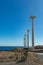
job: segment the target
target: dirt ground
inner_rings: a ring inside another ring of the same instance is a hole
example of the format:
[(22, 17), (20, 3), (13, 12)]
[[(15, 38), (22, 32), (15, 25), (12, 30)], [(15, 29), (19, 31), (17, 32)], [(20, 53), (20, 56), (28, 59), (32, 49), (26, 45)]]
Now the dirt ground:
[[(26, 61), (17, 63), (18, 60), (15, 61), (15, 52), (6, 52), (2, 51), (4, 52), (0, 52), (0, 65), (43, 65), (43, 55), (41, 55), (34, 53), (30, 52), (29, 51), (28, 56)], [(19, 54), (21, 53), (17, 54), (20, 56)]]

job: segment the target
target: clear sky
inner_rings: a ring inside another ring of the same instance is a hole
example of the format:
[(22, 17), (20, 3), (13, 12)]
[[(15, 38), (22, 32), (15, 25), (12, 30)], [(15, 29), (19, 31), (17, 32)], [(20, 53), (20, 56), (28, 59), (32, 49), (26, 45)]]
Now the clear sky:
[(30, 29), (29, 38), (30, 36), (30, 41), (29, 42), (31, 46), (32, 41), (31, 43), (32, 37), (31, 39), (32, 36), (31, 34), (32, 32), (31, 28), (32, 30), (31, 26), (32, 28), (32, 23), (29, 17), (30, 17), (30, 12), (32, 7), (32, 15), (35, 15), (36, 17), (36, 19), (34, 21), (34, 31), (35, 41), (35, 45), (43, 45), (43, 33), (42, 35), (43, 31), (43, 0), (0, 0), (0, 46), (16, 46), (17, 44), (17, 46), (21, 45), (19, 46), (23, 45), (23, 40), (24, 34), (26, 30), (26, 29)]

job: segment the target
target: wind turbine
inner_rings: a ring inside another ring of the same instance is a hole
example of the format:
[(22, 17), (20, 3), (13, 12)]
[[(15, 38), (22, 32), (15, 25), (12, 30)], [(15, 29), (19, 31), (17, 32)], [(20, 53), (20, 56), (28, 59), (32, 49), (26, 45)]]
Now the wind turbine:
[(29, 50), (29, 31), (31, 30), (27, 30), (27, 47)]
[(24, 48), (26, 48), (26, 34), (24, 34)]
[[(32, 48), (34, 51), (34, 22), (35, 16), (31, 15), (30, 14), (30, 18), (32, 21)], [(32, 10), (31, 13), (32, 15)]]

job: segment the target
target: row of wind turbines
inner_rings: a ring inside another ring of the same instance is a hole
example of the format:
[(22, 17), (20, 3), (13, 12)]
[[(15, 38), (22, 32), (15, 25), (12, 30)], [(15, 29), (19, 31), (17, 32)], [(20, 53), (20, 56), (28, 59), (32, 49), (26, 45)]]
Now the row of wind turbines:
[[(24, 35), (24, 48), (29, 48), (29, 31), (31, 30), (27, 30), (25, 34)], [(30, 18), (32, 21), (32, 50), (34, 50), (34, 22), (35, 16), (30, 16)]]

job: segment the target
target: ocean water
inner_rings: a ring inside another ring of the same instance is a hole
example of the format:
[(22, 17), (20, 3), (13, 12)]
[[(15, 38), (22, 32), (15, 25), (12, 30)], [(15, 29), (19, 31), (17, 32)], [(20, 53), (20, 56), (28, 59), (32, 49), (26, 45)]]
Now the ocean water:
[(0, 46), (0, 50), (3, 50), (1, 51), (6, 50), (11, 50), (17, 48), (23, 48), (23, 46)]

